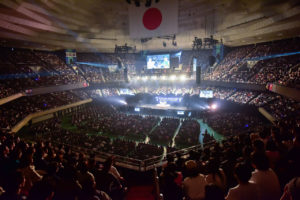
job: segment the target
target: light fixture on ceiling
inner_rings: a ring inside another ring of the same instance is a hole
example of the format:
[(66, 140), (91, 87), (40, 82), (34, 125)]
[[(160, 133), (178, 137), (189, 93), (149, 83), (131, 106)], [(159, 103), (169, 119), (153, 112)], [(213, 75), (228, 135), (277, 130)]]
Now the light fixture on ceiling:
[[(146, 0), (145, 3), (145, 7), (151, 7), (152, 3), (152, 0)], [(134, 0), (135, 5), (136, 7), (140, 7), (141, 1), (142, 0)], [(131, 0), (127, 0), (125, 1), (129, 4), (131, 4)], [(155, 0), (155, 3), (159, 3), (160, 0)]]
[(140, 1), (138, 0), (134, 0), (135, 4), (136, 7), (140, 7)]
[(151, 7), (152, 1), (153, 0), (146, 0), (145, 7)]
[(172, 45), (176, 47), (177, 45), (177, 43), (174, 39), (172, 42)]

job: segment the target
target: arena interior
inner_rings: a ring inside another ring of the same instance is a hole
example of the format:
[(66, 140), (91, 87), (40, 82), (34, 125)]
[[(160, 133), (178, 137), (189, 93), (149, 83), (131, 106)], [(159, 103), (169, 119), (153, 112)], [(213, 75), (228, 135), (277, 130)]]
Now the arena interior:
[(300, 0), (219, 0), (85, 0), (0, 0), (0, 200), (184, 200), (300, 200), (300, 195), (300, 31)]

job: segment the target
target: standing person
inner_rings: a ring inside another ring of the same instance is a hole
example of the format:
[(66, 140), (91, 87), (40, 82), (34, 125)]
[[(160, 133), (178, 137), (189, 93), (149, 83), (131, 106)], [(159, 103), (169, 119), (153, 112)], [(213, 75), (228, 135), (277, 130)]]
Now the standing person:
[(224, 172), (219, 166), (219, 162), (215, 159), (210, 159), (207, 164), (207, 170), (208, 174), (205, 179), (207, 183), (211, 183), (217, 186), (224, 191), (225, 191), (226, 187), (226, 177)]
[(108, 169), (109, 167), (109, 173), (111, 173), (114, 177), (120, 181), (124, 181), (124, 179), (120, 174), (114, 165), (115, 161), (115, 157), (113, 156), (109, 156), (111, 157), (108, 157), (104, 164)]
[(238, 184), (238, 185), (234, 187), (229, 189), (228, 195), (226, 196), (226, 200), (258, 200), (259, 198), (258, 188), (256, 184), (252, 182), (249, 182), (250, 179), (252, 174), (250, 169), (248, 165), (244, 163), (239, 163), (235, 166), (234, 175), (237, 180)]
[(261, 199), (266, 200), (276, 200), (280, 199), (280, 192), (281, 194), (280, 188), (280, 184), (277, 176), (273, 170), (269, 167), (269, 162), (268, 158), (265, 154), (259, 153), (253, 153), (252, 158), (252, 163), (255, 170), (252, 174), (250, 181), (255, 182), (258, 186), (259, 192), (261, 196)]
[(196, 162), (192, 160), (190, 160), (185, 163), (186, 171), (187, 169), (187, 174), (188, 176), (184, 179), (183, 184), (183, 189), (186, 197), (191, 200), (200, 200), (204, 199), (205, 195), (205, 187), (207, 184), (207, 182), (205, 180), (205, 176), (202, 174), (200, 174)]
[(182, 200), (183, 196), (182, 185), (182, 176), (181, 172), (176, 171), (176, 166), (174, 163), (170, 163), (164, 170), (160, 177), (160, 182), (161, 190), (163, 194), (164, 198), (164, 200)]
[(114, 158), (110, 157), (104, 162), (102, 170), (95, 174), (96, 182), (96, 188), (108, 194), (113, 200), (116, 199), (120, 199), (124, 198), (124, 193), (126, 190), (127, 189), (123, 187), (120, 181), (117, 177), (117, 176), (113, 174), (114, 172), (115, 171), (111, 172), (111, 171), (113, 164), (113, 159)]

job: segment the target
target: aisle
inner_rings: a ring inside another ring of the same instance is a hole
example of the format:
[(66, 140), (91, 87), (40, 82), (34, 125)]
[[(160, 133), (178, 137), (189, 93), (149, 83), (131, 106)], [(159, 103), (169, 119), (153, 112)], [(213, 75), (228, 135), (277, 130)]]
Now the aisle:
[(180, 129), (182, 125), (182, 121), (180, 119), (180, 124), (178, 126), (172, 139), (171, 147), (174, 147), (175, 145), (175, 139), (177, 135), (178, 134)]
[(220, 141), (219, 142), (223, 140), (224, 138), (224, 136), (220, 134), (215, 131), (205, 123), (204, 123), (202, 119), (199, 119), (197, 120), (200, 125), (200, 132), (199, 141), (202, 145), (203, 143), (203, 135), (207, 129), (208, 134), (214, 137), (216, 141)]

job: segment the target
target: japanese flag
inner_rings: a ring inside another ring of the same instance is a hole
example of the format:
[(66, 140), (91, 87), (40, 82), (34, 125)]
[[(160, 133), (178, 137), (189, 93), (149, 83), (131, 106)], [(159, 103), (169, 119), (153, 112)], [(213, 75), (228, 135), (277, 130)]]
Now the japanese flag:
[(142, 0), (140, 7), (136, 7), (133, 1), (129, 6), (129, 30), (131, 38), (144, 38), (160, 36), (164, 36), (178, 33), (178, 0), (161, 0), (157, 3), (153, 0), (151, 6), (146, 8)]

